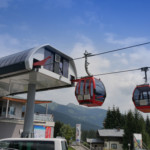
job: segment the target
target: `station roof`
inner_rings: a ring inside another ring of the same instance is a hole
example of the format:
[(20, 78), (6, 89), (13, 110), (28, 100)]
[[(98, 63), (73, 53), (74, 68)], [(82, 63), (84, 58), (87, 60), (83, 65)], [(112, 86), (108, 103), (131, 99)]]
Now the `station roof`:
[(6, 67), (11, 65), (19, 63), (25, 61), (26, 58), (32, 50), (32, 48), (21, 52), (20, 52), (7, 56), (0, 58), (0, 68)]
[[(56, 49), (47, 44), (41, 46), (28, 49), (14, 54), (0, 58), (0, 78), (1, 76), (1, 75), (9, 73), (15, 71), (14, 69), (22, 70), (24, 69), (29, 70), (33, 69), (33, 62), (32, 60), (34, 56), (39, 50), (42, 51), (43, 51), (43, 49), (51, 50), (51, 51), (56, 53), (56, 51), (58, 55), (59, 54), (65, 58), (69, 59), (67, 60), (72, 60), (72, 58), (68, 56)], [(20, 67), (18, 69), (15, 65), (17, 64), (17, 67), (19, 63)], [(40, 58), (43, 59), (43, 57)], [(22, 64), (21, 66), (20, 64)]]
[[(18, 97), (20, 98), (16, 97), (6, 96), (8, 97), (0, 97), (0, 100), (7, 100), (21, 103), (25, 103), (23, 104), (27, 103), (27, 99), (22, 98)], [(53, 101), (49, 100), (35, 100), (35, 104), (39, 104), (50, 103)]]
[(98, 133), (100, 137), (123, 137), (124, 133), (124, 130), (122, 129), (101, 129), (103, 130), (98, 130)]
[[(28, 92), (28, 85), (31, 84), (36, 84), (36, 91), (42, 91), (49, 90), (74, 86), (73, 82), (72, 84), (72, 79), (76, 79), (77, 77), (76, 67), (74, 62), (72, 58), (47, 44), (36, 47), (23, 51), (7, 56), (0, 58), (0, 97), (5, 96), (19, 94)], [(37, 66), (35, 66), (35, 64), (43, 61), (46, 59), (51, 62), (45, 62), (48, 64)], [(49, 67), (53, 67), (52, 69)]]

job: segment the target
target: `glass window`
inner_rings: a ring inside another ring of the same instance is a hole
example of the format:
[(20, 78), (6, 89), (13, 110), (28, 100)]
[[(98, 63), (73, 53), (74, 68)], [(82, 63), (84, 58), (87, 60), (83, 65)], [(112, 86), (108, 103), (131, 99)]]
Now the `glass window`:
[(12, 106), (8, 108), (8, 114), (13, 115), (15, 115), (15, 107), (12, 107)]
[(46, 57), (51, 56), (51, 58), (47, 60), (44, 66), (44, 68), (51, 71), (56, 73), (60, 75), (62, 75), (67, 78), (68, 78), (68, 77), (69, 61), (60, 56), (59, 55), (48, 50), (45, 50), (44, 54), (44, 58), (48, 58)]
[(0, 117), (2, 114), (2, 106), (0, 104)]
[(67, 60), (63, 59), (63, 76), (67, 78), (68, 78), (68, 75), (69, 63)]
[(95, 79), (96, 88), (95, 91), (95, 96), (96, 100), (104, 101), (106, 94), (105, 88), (103, 84), (100, 80)]
[(77, 83), (76, 89), (76, 93), (78, 96), (79, 92), (78, 93), (79, 90), (79, 83)]
[(117, 144), (111, 144), (111, 148), (113, 149), (117, 149)]
[(143, 100), (143, 93), (141, 91), (139, 99), (142, 100)]
[(63, 75), (63, 64), (62, 59), (59, 64), (59, 74), (62, 75)]
[(49, 58), (46, 62), (44, 66), (44, 68), (53, 72), (54, 70), (54, 54), (51, 52), (47, 50), (45, 50), (44, 55), (44, 59), (48, 57), (49, 56), (52, 58)]
[(90, 93), (89, 89), (90, 91), (90, 79), (88, 79), (86, 80), (85, 89), (85, 93), (86, 95)]
[(60, 74), (60, 67), (61, 57), (57, 54), (55, 52), (55, 56), (54, 67), (54, 72), (58, 74)]
[(150, 91), (148, 91), (148, 97), (150, 100)]
[(5, 115), (6, 113), (6, 107), (3, 107), (2, 110), (2, 115)]
[(61, 142), (62, 146), (62, 150), (68, 150), (67, 145), (68, 144), (64, 141)]
[(148, 99), (148, 96), (147, 91), (144, 91), (143, 94), (143, 99)]
[(138, 89), (135, 89), (134, 94), (134, 99), (135, 101), (140, 99), (139, 98), (140, 93)]
[(80, 83), (80, 95), (83, 95), (84, 93), (83, 94), (84, 90), (84, 81), (83, 79)]
[(4, 142), (0, 142), (0, 147), (3, 148), (9, 149), (10, 148), (21, 150), (54, 150), (54, 142), (52, 141), (2, 141)]
[(91, 99), (93, 96), (93, 82), (91, 82)]

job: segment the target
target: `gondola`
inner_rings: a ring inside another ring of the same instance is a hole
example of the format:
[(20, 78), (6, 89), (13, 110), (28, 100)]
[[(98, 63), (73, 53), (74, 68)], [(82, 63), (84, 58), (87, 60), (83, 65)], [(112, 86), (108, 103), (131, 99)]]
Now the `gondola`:
[(85, 52), (84, 54), (85, 56), (85, 67), (86, 73), (89, 75), (85, 77), (83, 77), (79, 79), (74, 80), (74, 82), (77, 82), (75, 90), (75, 95), (77, 100), (80, 105), (82, 105), (90, 107), (101, 106), (103, 104), (106, 97), (106, 92), (105, 87), (101, 80), (99, 79), (94, 78), (90, 73), (89, 74), (88, 67), (89, 63), (87, 61), (87, 57), (90, 56), (90, 53)]
[(132, 99), (135, 106), (138, 110), (145, 113), (149, 113), (150, 111), (150, 86), (147, 82), (147, 75), (148, 67), (144, 67), (146, 68), (140, 68), (142, 69), (140, 70), (145, 72), (145, 75), (144, 80), (145, 78), (145, 83), (141, 85), (137, 85), (135, 88), (133, 92)]
[(104, 86), (101, 80), (99, 79), (97, 79), (92, 76), (87, 76), (89, 77), (86, 77), (79, 79), (76, 86), (75, 93), (76, 98), (80, 105), (89, 106), (87, 107), (101, 106), (103, 104), (106, 97), (106, 91)]
[(148, 84), (145, 84), (141, 85), (137, 85), (135, 89), (134, 90), (132, 99), (134, 104), (137, 109), (145, 113), (146, 113), (150, 112), (150, 85)]

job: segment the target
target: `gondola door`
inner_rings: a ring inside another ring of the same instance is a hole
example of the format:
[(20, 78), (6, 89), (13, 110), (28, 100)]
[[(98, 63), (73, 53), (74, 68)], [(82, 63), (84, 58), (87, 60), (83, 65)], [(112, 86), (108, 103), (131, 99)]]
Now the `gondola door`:
[(90, 106), (92, 102), (93, 98), (93, 91), (94, 93), (93, 86), (93, 81), (91, 77), (86, 77), (88, 78), (84, 78), (80, 79), (76, 86), (76, 90), (75, 94), (78, 101), (80, 105)]

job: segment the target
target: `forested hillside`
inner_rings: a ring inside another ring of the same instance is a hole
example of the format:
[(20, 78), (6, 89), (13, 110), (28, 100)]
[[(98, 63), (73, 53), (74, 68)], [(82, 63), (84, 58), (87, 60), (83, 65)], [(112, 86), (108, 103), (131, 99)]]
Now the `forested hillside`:
[[(73, 127), (75, 127), (76, 124), (80, 123), (82, 128), (82, 129), (87, 130), (96, 130), (102, 128), (104, 119), (106, 116), (107, 111), (100, 108), (92, 108), (84, 107), (77, 105), (74, 104), (62, 105), (55, 103), (52, 103), (48, 104), (48, 113), (54, 115), (54, 121), (58, 121), (62, 122), (66, 124), (70, 124)], [(36, 105), (35, 108), (35, 112), (44, 113), (45, 113), (46, 109), (46, 106), (44, 105)]]

